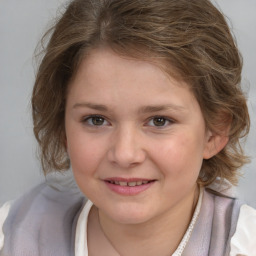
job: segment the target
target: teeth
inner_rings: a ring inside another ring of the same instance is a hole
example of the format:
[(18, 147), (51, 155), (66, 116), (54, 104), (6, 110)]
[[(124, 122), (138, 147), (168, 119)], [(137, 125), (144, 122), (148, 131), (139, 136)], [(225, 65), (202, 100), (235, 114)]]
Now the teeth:
[(140, 186), (140, 185), (149, 183), (149, 181), (135, 181), (131, 182), (119, 181), (108, 181), (112, 184), (123, 186), (130, 186), (128, 187)]
[(128, 182), (128, 186), (132, 187), (136, 186), (136, 182)]

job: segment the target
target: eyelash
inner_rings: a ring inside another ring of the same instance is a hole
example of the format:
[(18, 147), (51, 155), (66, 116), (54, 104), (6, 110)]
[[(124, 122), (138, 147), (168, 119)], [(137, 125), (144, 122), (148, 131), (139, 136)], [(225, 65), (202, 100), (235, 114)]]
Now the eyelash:
[[(158, 129), (165, 128), (165, 127), (170, 125), (174, 123), (174, 120), (164, 116), (154, 116), (147, 119), (146, 124), (146, 126), (157, 127)], [(98, 127), (105, 126), (104, 123), (105, 122), (107, 122), (109, 126), (109, 124), (110, 124), (104, 116), (100, 115), (89, 115), (89, 116), (82, 118), (81, 122), (87, 124), (89, 126), (94, 127)], [(162, 120), (164, 123), (164, 125), (149, 125), (150, 122), (154, 122), (155, 119), (162, 119)], [(98, 125), (93, 123), (92, 119), (94, 118), (97, 118), (102, 119), (103, 123)]]
[[(103, 119), (103, 123), (105, 122), (108, 122), (109, 123), (104, 116), (98, 115), (92, 115), (82, 118), (81, 122), (87, 124), (88, 126), (97, 127), (103, 126), (103, 124), (101, 125), (100, 124), (98, 125), (92, 123), (93, 122), (92, 119), (95, 118)], [(88, 122), (90, 122), (90, 121), (91, 119), (91, 123)]]
[(174, 120), (171, 119), (167, 117), (163, 116), (154, 116), (150, 118), (149, 118), (147, 122), (147, 124), (150, 122), (154, 122), (155, 119), (162, 119), (164, 121), (164, 125), (149, 125), (147, 126), (157, 127), (159, 129), (164, 128), (174, 123)]

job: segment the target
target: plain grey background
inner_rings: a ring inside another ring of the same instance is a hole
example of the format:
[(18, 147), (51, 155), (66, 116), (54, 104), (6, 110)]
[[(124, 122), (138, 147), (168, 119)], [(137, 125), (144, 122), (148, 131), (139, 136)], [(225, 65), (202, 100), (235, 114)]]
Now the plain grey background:
[[(43, 33), (50, 24), (50, 21), (56, 16), (57, 8), (67, 1), (61, 0), (0, 0), (0, 205), (4, 202), (15, 198), (44, 179), (39, 162), (36, 155), (36, 150), (37, 146), (32, 131), (32, 125), (30, 113), (30, 95), (32, 88), (34, 79), (33, 54), (35, 48)], [(241, 180), (237, 190), (241, 198), (256, 208), (256, 123), (256, 20), (256, 0), (216, 0), (217, 4), (231, 21), (233, 31), (237, 39), (238, 45), (243, 56), (244, 60), (243, 81), (244, 87), (248, 95), (248, 104), (251, 116), (251, 131), (246, 144), (246, 150), (252, 158), (252, 162), (243, 168), (244, 176)]]

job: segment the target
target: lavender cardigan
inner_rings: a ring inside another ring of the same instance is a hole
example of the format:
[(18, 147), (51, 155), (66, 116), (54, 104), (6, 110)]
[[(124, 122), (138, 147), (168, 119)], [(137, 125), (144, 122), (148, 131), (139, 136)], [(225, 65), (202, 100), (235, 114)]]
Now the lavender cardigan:
[[(4, 246), (1, 252), (1, 256), (74, 256), (74, 243), (77, 220), (86, 200), (77, 190), (59, 191), (45, 184), (41, 184), (16, 201), (12, 206), (3, 227), (3, 231), (5, 235), (5, 241)], [(189, 241), (182, 255), (187, 256), (228, 256), (230, 251), (229, 244), (232, 237), (235, 231), (241, 204), (235, 199), (216, 195), (210, 191), (205, 190), (201, 210)]]

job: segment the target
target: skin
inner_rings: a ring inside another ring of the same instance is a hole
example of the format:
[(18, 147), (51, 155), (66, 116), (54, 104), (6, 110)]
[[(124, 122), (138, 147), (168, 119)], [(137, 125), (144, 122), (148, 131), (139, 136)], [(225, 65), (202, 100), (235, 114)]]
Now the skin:
[[(89, 255), (98, 255), (98, 243), (107, 245), (104, 255), (169, 255), (174, 252), (186, 230), (191, 219), (198, 196), (197, 178), (204, 158), (210, 158), (222, 148), (225, 142), (206, 129), (204, 119), (198, 103), (194, 96), (185, 83), (177, 81), (162, 71), (157, 65), (144, 61), (121, 57), (106, 48), (102, 48), (93, 51), (81, 63), (77, 73), (70, 85), (67, 97), (65, 121), (67, 147), (76, 181), (81, 190), (95, 205), (89, 216), (88, 233)], [(152, 182), (146, 190), (134, 195), (123, 195), (111, 190), (105, 181), (114, 178), (127, 180), (132, 178), (138, 180), (146, 179)], [(94, 242), (98, 236), (97, 246)]]

